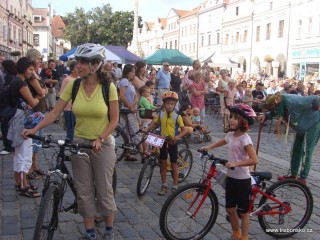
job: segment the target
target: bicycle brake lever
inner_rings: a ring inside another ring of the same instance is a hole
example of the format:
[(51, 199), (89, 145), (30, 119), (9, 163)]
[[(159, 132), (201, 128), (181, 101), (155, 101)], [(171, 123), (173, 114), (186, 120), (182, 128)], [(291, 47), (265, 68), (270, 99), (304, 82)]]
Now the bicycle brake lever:
[(81, 152), (79, 149), (77, 152), (78, 155), (84, 155), (88, 158), (89, 158), (88, 154), (84, 152)]
[(40, 144), (34, 143), (30, 145), (30, 147), (33, 146), (42, 147), (44, 145)]

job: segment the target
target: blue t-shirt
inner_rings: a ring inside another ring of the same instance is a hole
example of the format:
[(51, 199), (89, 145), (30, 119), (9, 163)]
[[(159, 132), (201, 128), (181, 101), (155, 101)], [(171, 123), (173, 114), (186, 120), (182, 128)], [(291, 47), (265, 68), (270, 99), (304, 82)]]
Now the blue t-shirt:
[(159, 81), (158, 86), (158, 88), (169, 88), (171, 80), (171, 76), (170, 72), (166, 72), (162, 69), (157, 73), (156, 77)]
[(124, 78), (120, 80), (118, 87), (120, 89), (122, 87), (126, 87), (125, 97), (130, 104), (134, 102), (135, 96), (136, 93), (135, 88), (132, 84), (127, 78)]

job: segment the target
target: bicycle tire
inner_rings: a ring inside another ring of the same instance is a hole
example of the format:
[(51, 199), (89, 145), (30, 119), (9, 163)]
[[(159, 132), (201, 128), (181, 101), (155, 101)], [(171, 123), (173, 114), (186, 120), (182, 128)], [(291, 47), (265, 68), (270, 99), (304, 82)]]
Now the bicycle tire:
[(114, 167), (114, 172), (112, 178), (112, 185), (114, 197), (116, 195), (117, 183), (117, 176), (116, 167)]
[[(289, 179), (277, 182), (270, 186), (265, 192), (283, 202), (287, 202), (292, 207), (292, 211), (288, 213), (283, 215), (275, 216), (275, 214), (265, 215), (258, 215), (259, 224), (264, 231), (269, 235), (278, 238), (287, 238), (293, 235), (298, 232), (294, 229), (302, 229), (306, 225), (310, 218), (312, 213), (313, 207), (313, 198), (309, 188), (304, 185), (300, 182), (296, 180)], [(259, 208), (263, 204), (267, 204), (271, 205), (272, 201), (267, 198), (268, 197), (263, 196), (259, 203)], [(285, 232), (282, 229), (292, 229)], [(293, 223), (291, 224), (290, 220), (293, 220)]]
[[(217, 218), (219, 208), (217, 196), (212, 189), (210, 189), (207, 197), (195, 217), (192, 216), (200, 201), (206, 188), (206, 185), (202, 183), (192, 183), (182, 187), (175, 191), (168, 197), (163, 206), (160, 213), (159, 223), (161, 232), (166, 240), (178, 240), (182, 239), (187, 240), (195, 240), (203, 238), (211, 229), (215, 223)], [(190, 204), (194, 201), (196, 202), (190, 210)], [(198, 193), (200, 193), (199, 197), (197, 198)]]
[(137, 185), (137, 195), (140, 197), (144, 195), (151, 181), (152, 175), (153, 175), (153, 171), (155, 166), (156, 160), (154, 156), (151, 156), (145, 160), (145, 162), (141, 169), (138, 180)]
[(115, 140), (115, 145), (116, 159), (116, 163), (120, 162), (124, 157), (127, 153), (129, 151), (122, 146), (127, 145), (128, 145), (129, 141), (129, 140), (126, 134), (122, 128), (118, 126), (115, 129), (112, 134), (114, 136)]
[[(178, 157), (177, 161), (178, 165), (178, 180), (180, 184), (182, 182), (186, 179), (190, 173), (192, 168), (193, 162), (193, 157), (192, 152), (188, 149), (181, 149), (178, 153)], [(171, 170), (171, 174), (173, 178), (173, 173)]]
[[(58, 208), (61, 200), (58, 188), (59, 187), (55, 185), (51, 185), (48, 189), (43, 197), (42, 197), (40, 205), (33, 237), (34, 240), (50, 240), (53, 238), (54, 232), (57, 229), (58, 225)], [(46, 213), (50, 215), (48, 215), (47, 224), (49, 225), (45, 225), (46, 217)], [(51, 205), (52, 209), (50, 210)]]

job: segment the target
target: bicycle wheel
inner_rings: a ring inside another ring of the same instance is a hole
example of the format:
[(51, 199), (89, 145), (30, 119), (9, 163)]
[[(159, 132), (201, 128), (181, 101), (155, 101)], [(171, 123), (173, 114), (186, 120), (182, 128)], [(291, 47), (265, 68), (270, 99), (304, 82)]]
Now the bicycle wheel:
[[(275, 183), (268, 188), (265, 192), (268, 194), (291, 207), (291, 212), (284, 214), (275, 215), (275, 214), (266, 215), (262, 215), (258, 216), (259, 223), (262, 229), (268, 234), (274, 237), (279, 238), (286, 238), (292, 236), (297, 232), (294, 230), (302, 229), (307, 223), (312, 213), (313, 207), (313, 198), (309, 188), (304, 185), (296, 180), (284, 180)], [(265, 204), (262, 211), (280, 211), (284, 209), (281, 206), (268, 198), (262, 197), (259, 204), (259, 207)]]
[(159, 223), (161, 231), (165, 239), (174, 240), (182, 239), (189, 240), (202, 239), (210, 230), (216, 221), (219, 207), (217, 197), (213, 190), (210, 188), (208, 195), (196, 215), (197, 216), (193, 216), (202, 198), (207, 185), (200, 183), (193, 183), (184, 186), (173, 192), (166, 200), (161, 210)]
[(53, 185), (48, 188), (48, 189), (43, 197), (42, 197), (37, 218), (33, 239), (36, 240), (50, 240), (53, 238), (54, 232), (57, 229), (58, 225), (58, 209), (60, 201), (60, 197), (58, 187)]
[(154, 168), (155, 166), (156, 160), (154, 156), (153, 156), (146, 159), (144, 164), (140, 172), (137, 184), (137, 195), (139, 196), (143, 196), (145, 193), (150, 183), (153, 173)]
[(115, 145), (116, 159), (116, 163), (117, 163), (123, 159), (128, 150), (123, 147), (129, 143), (129, 142), (128, 138), (122, 127), (117, 126), (117, 128), (113, 131), (112, 135), (114, 136), (115, 140)]
[(192, 166), (193, 162), (193, 158), (192, 153), (190, 150), (186, 149), (183, 149), (178, 152), (178, 157), (177, 161), (178, 165), (178, 175), (179, 183), (184, 181), (188, 176), (190, 173)]

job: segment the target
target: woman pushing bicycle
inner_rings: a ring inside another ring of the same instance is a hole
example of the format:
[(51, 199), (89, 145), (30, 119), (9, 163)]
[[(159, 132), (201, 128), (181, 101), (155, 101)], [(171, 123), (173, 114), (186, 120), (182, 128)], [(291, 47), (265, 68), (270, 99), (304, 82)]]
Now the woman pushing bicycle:
[[(227, 173), (225, 197), (226, 201), (225, 207), (229, 217), (233, 232), (233, 239), (240, 240), (248, 240), (249, 222), (249, 209), (248, 209), (251, 191), (251, 177), (249, 169), (249, 166), (257, 164), (258, 160), (251, 138), (247, 133), (249, 126), (253, 124), (256, 114), (250, 106), (242, 103), (229, 107), (230, 115), (229, 124), (229, 128), (231, 132), (227, 133), (226, 137), (208, 146), (201, 148), (201, 150), (210, 150), (228, 144), (228, 163), (225, 165), (228, 169)], [(241, 217), (241, 231), (238, 217), (237, 212), (239, 212)], [(230, 169), (234, 167), (234, 171)]]
[[(112, 186), (112, 177), (114, 170), (116, 157), (115, 150), (115, 140), (111, 134), (118, 124), (119, 116), (119, 110), (117, 92), (114, 83), (109, 83), (110, 79), (101, 71), (104, 59), (106, 58), (105, 48), (98, 44), (87, 43), (78, 47), (75, 52), (75, 57), (78, 61), (77, 68), (79, 72), (80, 80), (71, 81), (66, 87), (62, 93), (56, 106), (34, 129), (24, 129), (22, 135), (25, 139), (29, 135), (33, 135), (41, 129), (53, 123), (58, 117), (70, 100), (73, 101), (72, 109), (76, 117), (75, 134), (74, 143), (89, 144), (93, 145), (93, 150), (88, 150), (87, 154), (89, 158), (78, 155), (71, 156), (73, 173), (77, 192), (77, 200), (79, 212), (83, 218), (86, 231), (83, 239), (93, 240), (97, 238), (95, 228), (94, 217), (98, 214), (98, 208), (100, 213), (104, 218), (106, 227), (103, 240), (113, 240), (113, 230), (114, 214), (116, 207)], [(81, 83), (74, 97), (76, 81)]]

